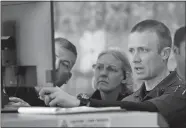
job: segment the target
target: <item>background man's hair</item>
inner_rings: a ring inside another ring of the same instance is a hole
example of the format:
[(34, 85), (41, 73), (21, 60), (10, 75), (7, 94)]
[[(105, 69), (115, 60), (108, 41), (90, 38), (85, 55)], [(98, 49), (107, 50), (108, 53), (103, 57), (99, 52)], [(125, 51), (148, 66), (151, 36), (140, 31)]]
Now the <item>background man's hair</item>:
[(157, 35), (159, 39), (158, 52), (159, 52), (165, 47), (171, 47), (172, 45), (172, 41), (170, 31), (166, 25), (159, 21), (153, 20), (147, 19), (149, 20), (145, 20), (138, 23), (132, 28), (131, 33), (136, 32), (144, 32), (148, 31), (151, 32), (155, 32)]
[(185, 40), (186, 36), (186, 26), (181, 26), (183, 27), (178, 28), (175, 33), (174, 38), (174, 44), (177, 48), (181, 48), (180, 47), (181, 42)]
[(77, 51), (75, 45), (71, 43), (71, 42), (64, 38), (58, 37), (59, 38), (55, 38), (55, 43), (57, 43), (62, 47), (66, 48), (67, 49), (73, 53), (74, 53), (77, 58)]

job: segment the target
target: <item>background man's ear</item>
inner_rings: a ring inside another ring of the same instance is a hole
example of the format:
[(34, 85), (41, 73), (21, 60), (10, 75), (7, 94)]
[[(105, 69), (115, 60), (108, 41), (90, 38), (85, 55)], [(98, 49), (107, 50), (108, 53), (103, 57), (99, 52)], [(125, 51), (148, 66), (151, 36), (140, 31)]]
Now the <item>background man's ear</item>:
[(169, 57), (171, 52), (171, 48), (170, 47), (166, 47), (162, 49), (164, 50), (161, 51), (161, 55), (163, 60), (167, 60)]

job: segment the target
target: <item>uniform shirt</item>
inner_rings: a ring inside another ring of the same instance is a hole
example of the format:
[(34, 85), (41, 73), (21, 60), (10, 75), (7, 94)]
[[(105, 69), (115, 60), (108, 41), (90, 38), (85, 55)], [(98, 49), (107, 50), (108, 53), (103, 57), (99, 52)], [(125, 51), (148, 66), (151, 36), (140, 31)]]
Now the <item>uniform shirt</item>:
[(184, 92), (186, 89), (185, 83), (184, 82), (178, 75), (176, 71), (173, 72), (172, 72), (162, 81), (152, 90), (146, 95), (145, 94), (146, 88), (145, 90), (145, 85), (143, 84), (140, 89), (135, 92), (131, 95), (123, 99), (122, 101), (128, 101), (141, 102), (148, 101), (154, 104), (160, 113), (163, 115), (170, 125), (171, 126), (177, 126), (183, 124), (183, 122), (186, 122), (186, 113), (184, 114), (181, 113), (186, 111), (186, 91), (184, 94)]
[[(125, 98), (120, 102), (114, 102), (110, 103), (102, 101), (101, 103), (105, 106), (120, 106), (127, 101), (135, 103), (142, 103), (149, 102), (153, 104), (157, 109), (160, 114), (165, 117), (165, 118), (171, 127), (178, 127), (180, 128), (186, 126), (186, 86), (185, 84), (175, 71), (173, 72), (172, 72), (163, 80), (152, 90), (145, 95), (145, 91), (146, 91), (144, 83), (136, 92)], [(95, 106), (101, 102), (93, 100), (92, 100), (90, 104), (92, 104)], [(133, 104), (130, 103), (128, 104), (131, 104), (130, 106)]]

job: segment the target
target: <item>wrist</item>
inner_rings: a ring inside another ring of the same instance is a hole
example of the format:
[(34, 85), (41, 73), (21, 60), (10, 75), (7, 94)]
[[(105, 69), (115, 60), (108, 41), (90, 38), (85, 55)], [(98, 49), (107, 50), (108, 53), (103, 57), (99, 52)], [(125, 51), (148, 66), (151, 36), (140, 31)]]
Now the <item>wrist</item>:
[(90, 97), (86, 94), (80, 93), (77, 97), (77, 98), (79, 101), (79, 106), (85, 106), (89, 105), (90, 99)]

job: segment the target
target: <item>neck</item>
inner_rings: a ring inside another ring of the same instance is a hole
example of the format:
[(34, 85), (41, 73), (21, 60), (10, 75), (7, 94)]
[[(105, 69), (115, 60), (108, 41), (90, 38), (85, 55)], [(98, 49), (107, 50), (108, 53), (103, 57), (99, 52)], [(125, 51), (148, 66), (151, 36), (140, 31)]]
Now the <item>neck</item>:
[(177, 74), (184, 80), (185, 80), (185, 69), (181, 68), (178, 66), (176, 69)]
[(104, 92), (100, 90), (100, 94), (102, 99), (105, 100), (116, 101), (120, 92), (121, 92), (121, 86), (118, 86), (117, 88), (110, 92)]
[(169, 75), (169, 71), (166, 67), (166, 69), (162, 71), (159, 75), (152, 79), (148, 80), (145, 81), (145, 86), (147, 91), (149, 91), (153, 89), (155, 87), (164, 79)]

